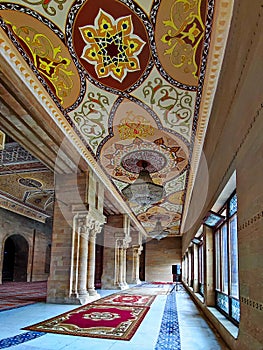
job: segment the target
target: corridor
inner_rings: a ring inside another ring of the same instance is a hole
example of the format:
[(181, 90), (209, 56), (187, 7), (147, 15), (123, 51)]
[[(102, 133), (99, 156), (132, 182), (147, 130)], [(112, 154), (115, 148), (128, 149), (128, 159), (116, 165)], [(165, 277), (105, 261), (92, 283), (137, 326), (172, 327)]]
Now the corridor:
[[(119, 350), (123, 349), (132, 350), (161, 350), (165, 349), (172, 350), (226, 350), (228, 349), (213, 331), (197, 309), (195, 305), (181, 285), (177, 287), (177, 291), (174, 287), (172, 293), (157, 295), (151, 306), (149, 311), (130, 341), (126, 341), (110, 339), (102, 339), (67, 335), (44, 333), (40, 333), (22, 330), (22, 328), (55, 316), (76, 308), (76, 305), (68, 305), (48, 304), (41, 302), (13, 309), (0, 311), (0, 350), (4, 348), (22, 350), (22, 349), (33, 350), (41, 349), (52, 350), (68, 349), (73, 350), (84, 349), (93, 350)], [(99, 293), (103, 297), (119, 291), (107, 290), (100, 290)]]

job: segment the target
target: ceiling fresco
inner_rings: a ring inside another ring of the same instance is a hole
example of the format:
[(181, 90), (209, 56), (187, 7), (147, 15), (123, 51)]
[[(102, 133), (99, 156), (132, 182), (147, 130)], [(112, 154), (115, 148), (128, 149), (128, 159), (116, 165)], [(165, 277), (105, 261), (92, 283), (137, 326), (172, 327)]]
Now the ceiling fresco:
[(46, 219), (53, 216), (54, 188), (54, 174), (42, 164), (26, 150), (15, 142), (6, 143), (4, 150), (0, 150), (0, 207), (41, 222), (45, 222)]
[[(193, 159), (201, 155), (194, 149), (198, 130), (204, 128), (204, 120), (200, 120), (200, 110), (210, 42), (216, 15), (219, 22), (220, 14), (213, 0), (155, 0), (151, 1), (111, 0), (21, 0), (12, 2), (0, 1), (1, 27), (42, 85), (51, 97), (63, 116), (79, 137), (92, 157), (110, 180), (113, 187), (121, 193), (122, 189), (137, 178), (139, 172), (138, 161), (147, 157), (149, 170), (155, 183), (163, 185), (165, 189), (165, 196), (158, 202), (144, 208), (129, 202), (131, 209), (147, 232), (155, 226), (158, 215), (171, 235), (179, 235), (187, 190), (190, 185), (189, 178), (190, 166)], [(34, 201), (34, 195), (29, 195), (28, 200)]]

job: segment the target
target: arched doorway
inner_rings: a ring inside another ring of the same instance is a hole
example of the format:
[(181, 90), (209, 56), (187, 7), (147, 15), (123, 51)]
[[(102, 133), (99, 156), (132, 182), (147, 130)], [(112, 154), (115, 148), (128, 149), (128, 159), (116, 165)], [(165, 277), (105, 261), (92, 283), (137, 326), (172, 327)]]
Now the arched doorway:
[(10, 281), (21, 282), (27, 282), (27, 275), (28, 255), (29, 247), (28, 243), (24, 237), (20, 235), (16, 234), (7, 238), (5, 242), (4, 249), (4, 254), (2, 276), (2, 282)]

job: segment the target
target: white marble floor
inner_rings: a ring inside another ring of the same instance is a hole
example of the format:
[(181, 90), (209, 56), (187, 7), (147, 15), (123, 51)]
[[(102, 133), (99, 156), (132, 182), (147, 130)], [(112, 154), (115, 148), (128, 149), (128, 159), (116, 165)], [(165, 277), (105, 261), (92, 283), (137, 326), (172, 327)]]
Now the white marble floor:
[[(3, 338), (9, 340), (18, 335), (27, 332), (20, 328), (39, 322), (67, 311), (76, 308), (76, 305), (63, 305), (39, 303), (15, 309), (0, 312), (0, 344), (0, 348), (23, 350), (58, 350), (62, 349), (69, 350), (124, 350), (154, 350), (158, 337), (166, 301), (166, 295), (158, 295), (152, 305), (144, 320), (133, 337), (130, 341), (110, 340), (82, 337), (66, 335), (46, 334), (42, 336), (17, 345), (13, 345), (9, 346), (8, 342), (1, 341)], [(229, 349), (223, 343), (215, 334), (200, 314), (192, 301), (186, 292), (177, 292), (176, 295), (180, 333), (181, 343), (181, 350), (225, 350)], [(107, 295), (115, 291), (98, 291), (103, 296)], [(172, 345), (168, 349), (173, 349)]]

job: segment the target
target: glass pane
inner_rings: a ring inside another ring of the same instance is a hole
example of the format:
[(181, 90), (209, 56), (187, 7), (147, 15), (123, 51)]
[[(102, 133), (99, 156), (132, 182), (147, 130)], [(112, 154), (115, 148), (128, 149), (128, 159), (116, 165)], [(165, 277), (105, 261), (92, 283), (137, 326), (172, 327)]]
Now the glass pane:
[(219, 292), (217, 292), (216, 300), (216, 304), (220, 309), (224, 311), (228, 314), (229, 314), (229, 300), (228, 296), (225, 295)]
[(203, 297), (204, 295), (204, 284), (199, 283), (199, 292)]
[(188, 254), (186, 255), (185, 264), (185, 280), (188, 285)]
[(201, 283), (204, 284), (204, 247), (202, 244), (201, 249), (202, 253), (201, 266)]
[(231, 314), (232, 318), (236, 320), (238, 323), (240, 320), (240, 303), (239, 301), (235, 299), (231, 299)]
[(217, 290), (221, 290), (220, 283), (221, 270), (220, 267), (221, 266), (220, 261), (220, 231), (216, 231), (215, 236), (215, 258), (216, 276), (216, 288)]
[(192, 267), (192, 254), (190, 249), (188, 256), (189, 262), (188, 260), (189, 275), (188, 284), (191, 288), (192, 286), (192, 280), (193, 282), (192, 274), (193, 270)]
[(222, 262), (221, 260), (222, 266), (222, 291), (227, 294), (228, 294), (228, 240), (227, 229), (227, 225), (225, 224), (222, 228), (222, 233), (221, 231), (222, 237)]
[(231, 216), (237, 212), (237, 195), (235, 194), (231, 199), (230, 201), (229, 214)]
[(238, 274), (238, 247), (237, 226), (237, 216), (235, 215), (230, 221), (229, 225), (230, 235), (230, 255), (231, 285), (230, 291), (231, 295), (237, 298), (239, 297), (239, 290), (238, 281), (239, 283)]
[(198, 264), (199, 262), (198, 267), (198, 282), (202, 284), (204, 283), (204, 273), (203, 256), (203, 245), (201, 245), (200, 247), (199, 245), (198, 254), (198, 260), (199, 258)]

